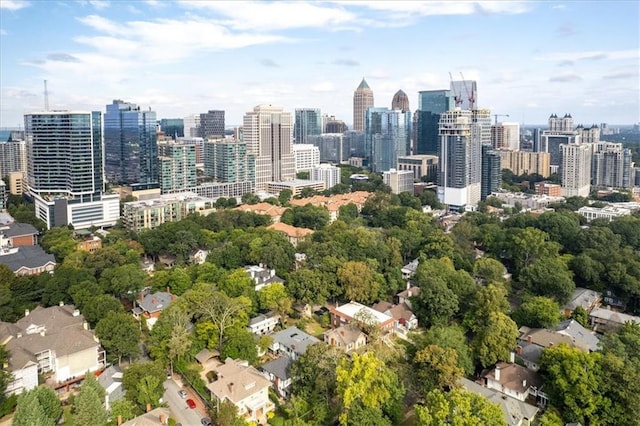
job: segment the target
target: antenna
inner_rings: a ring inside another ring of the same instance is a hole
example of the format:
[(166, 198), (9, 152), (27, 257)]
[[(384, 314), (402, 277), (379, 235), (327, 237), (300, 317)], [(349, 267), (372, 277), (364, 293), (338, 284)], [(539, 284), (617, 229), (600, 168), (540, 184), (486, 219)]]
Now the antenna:
[(44, 109), (45, 111), (49, 111), (49, 101), (48, 97), (47, 80), (44, 80)]

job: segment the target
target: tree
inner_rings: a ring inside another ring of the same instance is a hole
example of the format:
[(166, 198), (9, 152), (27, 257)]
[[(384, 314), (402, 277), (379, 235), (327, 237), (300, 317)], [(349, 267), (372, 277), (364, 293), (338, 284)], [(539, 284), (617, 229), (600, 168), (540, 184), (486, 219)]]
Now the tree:
[(571, 318), (574, 319), (580, 324), (584, 327), (588, 327), (589, 323), (589, 316), (587, 311), (580, 305), (578, 305), (574, 310), (571, 315)]
[(111, 404), (110, 416), (112, 419), (116, 419), (120, 418), (124, 422), (134, 418), (136, 415), (136, 406), (128, 399), (124, 398), (120, 398)]
[(480, 288), (476, 293), (470, 309), (467, 313), (466, 319), (472, 330), (477, 331), (487, 326), (491, 313), (507, 313), (509, 309), (509, 304), (507, 298), (507, 292), (503, 285), (498, 283), (491, 283), (488, 285)]
[(575, 284), (566, 263), (562, 258), (552, 257), (547, 257), (536, 260), (520, 271), (518, 279), (520, 285), (533, 295), (540, 296), (550, 297), (556, 300), (559, 304), (563, 304), (567, 302), (575, 289)]
[(164, 391), (163, 380), (155, 376), (148, 375), (143, 377), (137, 385), (137, 401), (139, 405), (144, 407), (148, 404), (155, 408), (159, 405)]
[(226, 274), (219, 280), (218, 285), (219, 290), (223, 292), (230, 297), (238, 297), (243, 295), (248, 296), (254, 292), (255, 285), (249, 274), (243, 268), (238, 268), (230, 273)]
[(343, 264), (337, 271), (338, 280), (343, 289), (347, 298), (365, 304), (369, 304), (379, 299), (382, 293), (384, 283), (384, 279), (383, 275), (377, 272), (373, 261), (371, 262), (350, 261)]
[(237, 408), (234, 404), (229, 401), (225, 399), (222, 403), (219, 404), (216, 410), (212, 410), (211, 415), (212, 420), (219, 426), (244, 426), (246, 423), (239, 417), (237, 412)]
[[(144, 362), (135, 362), (123, 371), (123, 386), (126, 392), (125, 397), (133, 403), (137, 405), (140, 398), (139, 393), (138, 384), (147, 376), (154, 378), (154, 383), (156, 382), (162, 384), (166, 376), (166, 372), (161, 363), (146, 361)], [(144, 405), (140, 405), (139, 408), (144, 408)], [(161, 392), (159, 396), (163, 396)]]
[(503, 413), (499, 405), (492, 403), (482, 395), (459, 389), (452, 389), (448, 394), (437, 388), (427, 393), (424, 405), (416, 405), (415, 409), (418, 426), (463, 425), (481, 425), (506, 426)]
[(335, 294), (336, 290), (335, 281), (324, 272), (318, 269), (300, 268), (290, 274), (286, 280), (286, 287), (289, 294), (296, 300), (305, 303), (313, 303), (324, 304), (328, 298)]
[(258, 292), (258, 297), (261, 309), (266, 310), (272, 310), (278, 313), (283, 320), (291, 311), (293, 302), (282, 283), (272, 283)]
[(351, 409), (357, 405), (385, 413), (385, 409), (402, 398), (404, 391), (395, 373), (370, 351), (362, 355), (353, 354), (351, 361), (345, 358), (341, 360), (336, 370), (337, 391), (342, 403), (342, 412), (339, 417), (340, 423), (344, 425), (350, 424), (349, 417)]
[(532, 297), (524, 301), (520, 307), (514, 313), (514, 318), (518, 324), (534, 328), (549, 328), (555, 326), (561, 319), (559, 304), (555, 300), (545, 297), (539, 296), (537, 297)]
[(73, 231), (66, 227), (53, 227), (44, 234), (40, 239), (40, 243), (46, 252), (54, 254), (57, 262), (62, 263), (66, 256), (70, 254), (76, 250), (77, 243), (73, 238)]
[(414, 343), (415, 350), (408, 351), (412, 358), (421, 349), (429, 345), (436, 345), (444, 349), (451, 349), (456, 350), (458, 366), (463, 370), (466, 375), (472, 374), (474, 370), (473, 358), (464, 330), (461, 326), (453, 325), (451, 326), (439, 326), (431, 327), (423, 333), (412, 336)]
[(499, 261), (492, 258), (482, 257), (475, 262), (473, 266), (473, 272), (474, 276), (485, 284), (492, 282), (500, 282), (504, 280), (503, 277), (506, 271), (504, 265)]
[(139, 346), (141, 334), (139, 323), (130, 315), (123, 312), (115, 312), (111, 311), (102, 319), (96, 324), (95, 333), (110, 358), (116, 360), (120, 363), (123, 357), (136, 358), (140, 353), (140, 346)]
[(235, 359), (243, 359), (251, 363), (255, 363), (258, 357), (256, 343), (254, 334), (243, 327), (234, 326), (227, 329), (226, 334), (227, 338), (223, 344), (220, 353), (221, 360), (229, 357)]
[(105, 318), (109, 312), (124, 313), (124, 309), (121, 302), (113, 296), (109, 294), (102, 294), (89, 299), (83, 303), (85, 304), (82, 310), (83, 315), (92, 328), (103, 318)]
[(256, 204), (260, 202), (260, 199), (256, 194), (252, 193), (247, 193), (242, 195), (241, 200), (242, 203), (252, 205)]
[(129, 292), (136, 292), (142, 289), (147, 279), (147, 274), (137, 265), (128, 264), (105, 270), (101, 278), (101, 282), (106, 292), (116, 296), (121, 296), (126, 294)]
[(281, 206), (284, 206), (288, 204), (293, 194), (291, 190), (287, 189), (283, 189), (278, 195), (278, 200)]
[(103, 405), (105, 391), (102, 388), (97, 382), (96, 377), (89, 373), (86, 376), (79, 393), (75, 399), (75, 404), (74, 425), (83, 426), (106, 425), (107, 421), (107, 412)]
[(458, 379), (464, 375), (464, 371), (458, 366), (457, 353), (454, 349), (445, 348), (435, 345), (429, 345), (416, 353), (413, 359), (413, 364), (415, 372), (415, 378), (422, 389), (432, 389), (437, 388), (443, 390), (455, 387)]
[(32, 391), (28, 392), (25, 392), (18, 397), (18, 400), (15, 413), (12, 420), (12, 425), (19, 426), (54, 426), (56, 422), (46, 414), (38, 399), (36, 393)]
[(56, 394), (51, 388), (44, 386), (39, 386), (32, 390), (35, 395), (46, 416), (53, 421), (57, 423), (63, 412), (62, 408), (61, 403)]
[(490, 366), (501, 360), (504, 361), (509, 359), (510, 352), (515, 346), (518, 335), (518, 328), (515, 322), (502, 312), (491, 312), (488, 317), (486, 324), (478, 330), (476, 335), (472, 343), (478, 362), (484, 367)]
[(517, 270), (528, 267), (535, 261), (544, 257), (554, 257), (558, 255), (559, 251), (559, 244), (554, 242), (549, 242), (549, 236), (547, 233), (535, 228), (527, 227), (516, 232), (512, 239), (511, 252), (512, 250), (512, 257), (516, 266)]

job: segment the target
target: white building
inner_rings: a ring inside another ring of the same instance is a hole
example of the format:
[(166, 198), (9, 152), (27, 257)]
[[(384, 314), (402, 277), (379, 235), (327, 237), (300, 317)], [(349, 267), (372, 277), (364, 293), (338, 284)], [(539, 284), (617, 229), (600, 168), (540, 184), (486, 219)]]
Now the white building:
[(414, 173), (410, 170), (400, 170), (392, 169), (383, 172), (383, 183), (391, 187), (392, 193), (396, 194), (400, 194), (402, 192), (409, 192), (413, 194)]
[(296, 173), (303, 171), (310, 171), (311, 169), (320, 165), (320, 151), (318, 147), (312, 144), (293, 144), (293, 150), (295, 157), (295, 169)]
[(602, 208), (591, 207), (589, 206), (584, 206), (579, 209), (578, 213), (586, 218), (589, 222), (595, 219), (606, 219), (610, 221), (618, 217), (629, 215), (632, 213), (629, 209), (611, 206), (606, 206)]
[(310, 168), (310, 179), (314, 181), (325, 181), (325, 188), (329, 189), (341, 182), (340, 181), (341, 174), (339, 168), (330, 164), (318, 164), (320, 165)]
[(592, 144), (561, 144), (560, 147), (562, 161), (561, 174), (561, 184), (564, 197), (568, 197), (577, 196), (588, 197), (590, 192), (592, 152), (593, 148)]
[(506, 149), (515, 151), (519, 151), (520, 133), (520, 127), (518, 122), (503, 122), (492, 126), (491, 131), (491, 135), (492, 139), (491, 142), (494, 149)]
[(82, 201), (82, 199), (59, 196), (40, 196), (39, 194), (31, 193), (34, 201), (36, 216), (47, 224), (49, 229), (53, 226), (62, 226), (66, 224), (72, 225), (76, 229), (80, 229), (94, 227), (107, 227), (114, 226), (120, 218), (120, 198), (118, 194), (103, 194), (93, 197), (87, 197), (87, 201)]

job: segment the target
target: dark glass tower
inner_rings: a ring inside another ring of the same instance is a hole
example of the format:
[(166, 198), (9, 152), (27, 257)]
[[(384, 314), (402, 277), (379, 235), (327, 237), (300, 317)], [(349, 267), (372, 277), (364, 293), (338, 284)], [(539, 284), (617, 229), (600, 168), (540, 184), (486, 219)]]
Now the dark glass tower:
[(481, 189), (481, 199), (484, 200), (493, 192), (497, 191), (500, 187), (501, 183), (501, 160), (499, 152), (494, 151), (492, 145), (485, 145), (482, 146), (482, 166)]
[(106, 113), (104, 117), (105, 163), (106, 178), (110, 183), (130, 185), (134, 189), (142, 189), (157, 188), (159, 184), (158, 155), (156, 127), (156, 113), (152, 111), (142, 111), (137, 105), (119, 100), (114, 100), (112, 104), (106, 106)]
[(413, 154), (418, 154), (439, 155), (438, 144), (440, 139), (439, 134), (439, 121), (442, 114), (454, 108), (454, 100), (449, 90), (435, 90), (431, 91), (419, 91), (419, 106), (414, 119), (414, 141)]

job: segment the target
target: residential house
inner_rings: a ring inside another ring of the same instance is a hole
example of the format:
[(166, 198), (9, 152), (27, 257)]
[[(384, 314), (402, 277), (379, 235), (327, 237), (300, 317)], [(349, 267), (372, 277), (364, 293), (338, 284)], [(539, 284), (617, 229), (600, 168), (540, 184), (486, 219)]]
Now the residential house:
[(627, 322), (630, 322), (640, 324), (640, 317), (614, 311), (608, 308), (594, 308), (589, 314), (589, 318), (593, 329), (599, 332), (614, 331), (618, 329)]
[(293, 307), (294, 311), (298, 313), (299, 316), (303, 318), (307, 317), (308, 318), (312, 317), (313, 313), (313, 306), (307, 303), (297, 303), (299, 304), (294, 304)]
[(586, 312), (590, 312), (594, 308), (600, 306), (602, 299), (602, 294), (592, 290), (577, 287), (567, 303), (563, 306), (564, 315), (568, 317), (571, 316), (572, 312), (579, 306), (585, 309)]
[(409, 263), (401, 268), (402, 277), (404, 280), (408, 280), (412, 278), (415, 274), (419, 265), (419, 259), (415, 259)]
[(12, 247), (34, 246), (38, 244), (37, 237), (39, 232), (33, 225), (25, 223), (11, 222), (0, 225), (0, 234), (4, 235), (9, 241)]
[(96, 236), (90, 236), (83, 239), (77, 243), (76, 249), (79, 251), (85, 251), (91, 253), (93, 253), (102, 248), (102, 239)]
[(546, 395), (542, 391), (542, 379), (538, 373), (514, 363), (512, 354), (512, 358), (511, 362), (498, 362), (493, 369), (481, 373), (481, 377), (485, 382), (487, 389), (493, 389), (508, 396), (524, 402), (529, 398), (536, 398), (541, 405), (546, 405), (547, 399)]
[(418, 320), (408, 305), (404, 303), (400, 304), (394, 304), (385, 301), (381, 301), (372, 306), (376, 311), (384, 313), (394, 318), (396, 327), (396, 330), (404, 334), (409, 331), (418, 328)]
[(245, 271), (249, 274), (251, 278), (254, 282), (255, 287), (255, 291), (259, 291), (263, 288), (271, 284), (276, 283), (284, 283), (284, 280), (275, 274), (275, 269), (267, 269), (264, 265), (260, 264), (261, 265), (253, 265), (245, 266)]
[(213, 400), (219, 402), (230, 401), (237, 409), (237, 414), (245, 420), (260, 423), (266, 423), (267, 414), (274, 410), (275, 406), (268, 398), (268, 389), (272, 383), (246, 361), (227, 358), (224, 363), (217, 366), (215, 370), (217, 377), (213, 382), (207, 384), (207, 388), (211, 392)]
[(168, 424), (168, 419), (171, 418), (171, 413), (170, 409), (163, 407), (158, 407), (132, 419), (121, 424), (121, 426), (164, 426)]
[(535, 406), (504, 394), (495, 390), (487, 388), (477, 383), (462, 377), (458, 382), (465, 390), (478, 394), (486, 398), (492, 403), (499, 405), (503, 413), (503, 418), (508, 426), (531, 426), (539, 411), (539, 408)]
[(296, 227), (282, 222), (278, 222), (271, 225), (266, 228), (278, 231), (284, 234), (288, 239), (291, 244), (295, 247), (301, 242), (305, 240), (308, 236), (314, 233), (314, 230), (307, 228)]
[(158, 319), (162, 311), (167, 308), (176, 297), (168, 291), (166, 292), (146, 293), (142, 293), (139, 299), (134, 303), (135, 307), (132, 309), (134, 317), (139, 320), (143, 317), (146, 321), (147, 327), (151, 329)]
[(376, 326), (384, 333), (390, 333), (394, 332), (396, 320), (392, 316), (361, 304), (357, 302), (352, 301), (348, 303), (331, 309), (331, 324), (333, 328), (337, 328), (343, 325), (347, 325), (351, 323), (355, 320), (364, 322), (371, 326)]
[(350, 204), (354, 204), (359, 212), (360, 212), (366, 201), (371, 195), (373, 194), (365, 191), (357, 191), (343, 194), (337, 194), (329, 197), (320, 195), (315, 195), (311, 197), (290, 200), (290, 205), (295, 206), (304, 206), (308, 204), (325, 207), (329, 213), (331, 223), (338, 219), (340, 207)]
[(209, 252), (208, 250), (200, 249), (198, 249), (191, 257), (191, 262), (194, 264), (202, 264), (205, 262)]
[(112, 404), (116, 401), (124, 397), (125, 391), (122, 384), (123, 376), (122, 369), (118, 366), (113, 365), (102, 371), (98, 378), (98, 383), (102, 386), (105, 391), (105, 408), (109, 411)]
[(273, 385), (279, 395), (284, 398), (288, 398), (290, 394), (290, 388), (292, 381), (290, 370), (293, 360), (286, 355), (282, 355), (277, 358), (264, 364), (260, 369)]
[(320, 340), (306, 333), (294, 326), (292, 326), (271, 335), (273, 339), (273, 341), (269, 348), (271, 352), (288, 356), (294, 361), (306, 352), (307, 348), (311, 345), (320, 342)]
[(324, 342), (331, 346), (334, 346), (342, 350), (347, 353), (354, 351), (366, 345), (367, 341), (366, 335), (358, 328), (353, 326), (340, 326), (340, 327), (323, 332), (323, 336)]
[(264, 202), (263, 202), (252, 205), (248, 204), (241, 205), (233, 209), (236, 210), (255, 213), (255, 214), (266, 215), (270, 217), (273, 223), (280, 223), (281, 215), (289, 208), (277, 206)]
[(52, 272), (56, 266), (56, 262), (54, 256), (45, 252), (39, 245), (27, 245), (22, 238), (16, 241), (22, 241), (22, 245), (16, 246), (12, 245), (16, 238), (7, 236), (0, 230), (0, 263), (5, 265), (16, 275), (37, 275), (44, 272)]
[[(13, 324), (0, 322), (0, 339), (9, 353), (9, 370), (15, 378), (8, 388), (11, 393), (18, 394), (33, 387), (32, 365), (37, 364), (37, 373), (48, 375), (53, 382), (60, 384), (82, 378), (87, 371), (92, 372), (100, 370), (105, 364), (105, 354), (93, 332), (89, 328), (84, 318), (74, 306), (63, 304), (46, 308), (38, 306), (33, 311), (25, 310), (25, 316)], [(35, 382), (37, 386), (37, 376)]]
[(248, 326), (248, 330), (257, 335), (268, 334), (272, 332), (280, 321), (280, 316), (273, 312), (270, 312), (266, 314), (260, 314), (255, 317), (250, 319)]
[(406, 304), (410, 310), (412, 309), (411, 302), (411, 298), (419, 295), (420, 291), (420, 287), (414, 286), (407, 282), (407, 288), (401, 292), (396, 295), (398, 305), (399, 304)]

